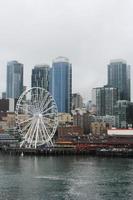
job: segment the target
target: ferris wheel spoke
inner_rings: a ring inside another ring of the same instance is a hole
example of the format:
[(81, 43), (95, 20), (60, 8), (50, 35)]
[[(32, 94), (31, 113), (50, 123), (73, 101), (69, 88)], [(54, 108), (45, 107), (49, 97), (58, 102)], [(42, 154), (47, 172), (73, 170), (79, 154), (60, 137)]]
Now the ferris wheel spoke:
[[(26, 144), (27, 140), (27, 135), (29, 134), (31, 127), (30, 127), (27, 132), (24, 136), (24, 140), (21, 142), (20, 147), (22, 147), (25, 142)], [(33, 122), (32, 125), (30, 126), (33, 126)]]
[(40, 111), (41, 101), (42, 103), (41, 98), (43, 91), (43, 89), (40, 93), (39, 91), (38, 100), (38, 107)]
[(33, 108), (34, 112), (37, 112), (38, 110), (36, 101), (34, 101), (33, 104)]
[(28, 139), (32, 133), (32, 132), (34, 129), (35, 123), (34, 125), (35, 121), (33, 121), (30, 127), (24, 137), (27, 142), (30, 140)]
[(50, 141), (51, 139), (50, 135), (49, 135), (46, 127), (43, 121), (41, 120), (46, 133)]
[(45, 110), (42, 114), (44, 114), (49, 111), (56, 106), (53, 105), (52, 106)]
[(29, 140), (29, 146), (30, 148), (33, 142), (34, 137), (36, 132), (36, 127), (35, 127), (32, 134), (30, 139)]
[(44, 141), (44, 144), (47, 139), (45, 135), (43, 135), (43, 129), (44, 128), (40, 129), (40, 133), (43, 143)]
[(34, 131), (35, 130), (34, 125), (33, 125), (30, 130), (27, 136), (27, 139), (26, 139), (28, 143), (29, 144)]
[(37, 108), (39, 111), (39, 92), (37, 87), (37, 101), (36, 106), (37, 104)]
[(53, 124), (54, 125), (56, 121), (56, 119), (49, 118), (43, 117), (43, 121), (49, 123)]
[(53, 125), (48, 122), (45, 120), (44, 124), (46, 124), (51, 128), (55, 127), (54, 126), (54, 123)]
[(34, 94), (31, 96), (31, 101), (34, 108), (37, 109), (36, 105), (37, 99), (36, 95), (37, 96), (38, 95)]
[(39, 100), (38, 93), (36, 98), (37, 100), (35, 104), (37, 111), (41, 110), (40, 109), (39, 102)]
[(32, 117), (30, 118), (29, 118), (21, 122), (18, 123), (21, 124), (22, 124), (30, 121), (34, 118)]
[(48, 139), (48, 137), (43, 125), (42, 123), (43, 128), (42, 129), (42, 134), (45, 139), (46, 142)]
[(25, 108), (21, 107), (18, 109), (21, 109), (23, 113), (29, 114), (32, 115), (32, 112), (29, 110)]
[(35, 103), (31, 104), (33, 105), (33, 112), (34, 114), (37, 110)]
[(31, 108), (31, 112), (34, 113), (35, 109), (35, 107), (32, 103)]
[(27, 107), (27, 109), (25, 108), (21, 105), (20, 104), (19, 109), (23, 109), (21, 110), (27, 113), (32, 114), (33, 114), (31, 109), (30, 111)]
[(22, 128), (21, 132), (22, 134), (25, 130), (26, 132), (26, 128), (27, 129), (31, 126), (32, 122), (31, 121), (27, 123), (27, 125)]
[(35, 149), (37, 146), (38, 138), (39, 126), (39, 118), (37, 121), (37, 126), (36, 124), (37, 128), (36, 126), (36, 131), (35, 144)]
[(33, 106), (35, 106), (36, 99), (36, 95), (34, 95), (36, 94), (32, 95), (31, 100)]
[(50, 113), (47, 113), (42, 116), (54, 116), (52, 117), (56, 116), (56, 113), (52, 113), (54, 112)]
[(41, 132), (43, 140), (45, 139), (45, 141), (47, 141), (47, 137), (42, 123), (41, 124), (41, 129), (42, 127)]
[[(52, 136), (52, 133), (49, 128), (47, 128), (47, 133), (48, 133), (48, 135), (50, 135), (50, 138), (52, 138), (53, 136)], [(51, 140), (51, 139), (50, 140)]]
[(45, 142), (42, 134), (42, 129), (41, 122), (39, 122), (39, 126), (40, 124), (39, 129), (39, 136), (38, 134), (39, 141), (40, 143), (40, 140), (44, 142)]
[(20, 144), (20, 149), (22, 147), (25, 142), (25, 140), (23, 140)]
[(41, 102), (43, 102), (43, 95), (44, 97), (43, 93), (44, 95), (44, 90), (42, 90), (40, 94), (40, 99), (39, 97), (40, 105), (41, 107)]
[(44, 117), (43, 116), (43, 120), (48, 122), (51, 123), (55, 123), (55, 119)]
[(51, 102), (52, 104), (52, 99), (50, 99), (44, 104), (43, 111), (41, 112), (45, 111), (45, 108), (46, 110), (48, 106)]
[(40, 106), (41, 111), (43, 112), (43, 109), (46, 102), (49, 96), (48, 92), (46, 95), (45, 93), (44, 99), (43, 97), (42, 102)]

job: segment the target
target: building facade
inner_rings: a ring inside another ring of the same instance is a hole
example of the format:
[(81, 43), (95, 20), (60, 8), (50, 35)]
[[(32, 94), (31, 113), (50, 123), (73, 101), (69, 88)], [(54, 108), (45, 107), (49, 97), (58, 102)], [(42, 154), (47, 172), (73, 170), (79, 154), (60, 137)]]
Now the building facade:
[(58, 121), (59, 125), (65, 125), (72, 124), (72, 120), (73, 122), (72, 117), (70, 113), (58, 113)]
[(105, 108), (104, 107), (105, 103), (104, 92), (104, 88), (102, 87), (96, 87), (98, 88), (93, 88), (92, 91), (92, 96), (94, 100), (93, 101), (93, 102), (96, 106), (96, 115), (104, 115), (105, 111), (104, 112)]
[(102, 122), (92, 122), (91, 125), (91, 132), (93, 136), (98, 135), (103, 135), (107, 133), (106, 123)]
[(104, 114), (107, 115), (113, 115), (114, 113), (114, 107), (118, 99), (118, 89), (116, 88), (105, 86), (104, 87), (104, 93), (105, 105), (104, 103), (105, 107)]
[(105, 86), (103, 87), (93, 88), (93, 95), (95, 94), (96, 101), (95, 99), (96, 107), (96, 113), (98, 116), (113, 115), (114, 113), (114, 106), (116, 103), (118, 99), (118, 89), (116, 88), (111, 87), (107, 86)]
[(118, 88), (119, 100), (126, 100), (130, 101), (130, 67), (131, 66), (127, 65), (126, 61), (122, 60), (112, 60), (108, 66), (108, 85), (112, 87)]
[(6, 92), (7, 96), (5, 97), (10, 98), (17, 98), (15, 99), (19, 98), (19, 97), (23, 91), (23, 64), (22, 64), (17, 61), (11, 61), (7, 63), (7, 90)]
[(2, 99), (6, 99), (6, 92), (2, 92)]
[(73, 95), (72, 93), (72, 110), (76, 109), (77, 108), (83, 108), (83, 100), (82, 96), (78, 93), (74, 93)]
[(84, 133), (82, 128), (78, 126), (75, 126), (71, 125), (73, 126), (62, 127), (58, 127), (58, 139), (62, 141), (64, 140), (68, 141), (73, 139), (75, 135), (76, 136), (82, 136)]
[(114, 113), (116, 117), (116, 127), (119, 128), (128, 128), (129, 124), (132, 128), (133, 126), (133, 103), (126, 100), (121, 100), (117, 101), (117, 102), (114, 108), (115, 113), (114, 111)]
[(51, 73), (52, 84), (51, 88), (51, 92), (56, 102), (58, 109), (59, 112), (71, 113), (72, 95), (72, 65), (70, 64), (68, 59), (63, 57), (58, 57), (53, 61)]
[(50, 67), (47, 65), (37, 65), (33, 68), (35, 69), (32, 69), (31, 85), (33, 87), (40, 87), (46, 89), (48, 92), (49, 90), (49, 75)]
[(89, 116), (90, 116), (89, 112), (84, 111), (86, 110), (77, 109), (72, 111), (73, 117), (73, 124), (74, 126), (78, 126), (82, 128), (83, 128), (84, 134), (89, 134), (90, 130), (89, 129)]

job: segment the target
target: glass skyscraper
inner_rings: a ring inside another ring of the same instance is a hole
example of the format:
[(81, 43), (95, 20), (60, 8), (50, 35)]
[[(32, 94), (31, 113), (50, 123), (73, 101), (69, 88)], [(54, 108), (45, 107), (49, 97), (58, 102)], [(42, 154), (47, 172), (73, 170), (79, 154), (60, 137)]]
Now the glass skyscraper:
[(60, 112), (64, 112), (69, 113), (71, 112), (72, 96), (72, 65), (70, 64), (68, 59), (64, 57), (58, 57), (53, 61), (51, 73), (52, 84), (51, 88), (51, 92), (57, 104), (58, 110)]
[(112, 87), (118, 88), (118, 96), (119, 100), (126, 100), (130, 101), (130, 66), (126, 64), (127, 63), (123, 60), (112, 60), (108, 66), (108, 85)]
[(47, 90), (48, 92), (49, 90), (49, 77), (50, 67), (47, 65), (37, 65), (33, 68), (35, 69), (32, 69), (31, 85), (33, 87), (41, 87)]
[(93, 96), (95, 96), (96, 113), (99, 116), (109, 115), (113, 115), (114, 113), (114, 107), (118, 99), (118, 89), (116, 88), (111, 87), (107, 86), (102, 87), (94, 88), (93, 87), (93, 92), (92, 90)]
[(19, 98), (19, 97), (23, 91), (23, 64), (22, 64), (17, 61), (11, 61), (7, 63), (7, 92), (6, 90), (7, 94), (7, 98)]

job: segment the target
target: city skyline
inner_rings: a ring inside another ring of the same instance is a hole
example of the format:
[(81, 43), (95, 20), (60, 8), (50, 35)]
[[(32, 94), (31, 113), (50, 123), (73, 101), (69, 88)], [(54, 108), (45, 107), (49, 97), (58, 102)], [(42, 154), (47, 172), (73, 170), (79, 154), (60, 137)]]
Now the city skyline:
[[(0, 93), (6, 90), (6, 65), (9, 60), (17, 60), (24, 64), (24, 85), (30, 86), (29, 78), (31, 75), (31, 70), (36, 64), (45, 63), (51, 64), (53, 59), (59, 56), (64, 56), (69, 58), (73, 66), (73, 92), (80, 92), (85, 99), (89, 99), (91, 96), (91, 88), (100, 86), (106, 84), (107, 66), (111, 59), (124, 58), (132, 68), (133, 64), (132, 51), (133, 29), (132, 22), (133, 15), (132, 11), (133, 7), (133, 2), (130, 0), (125, 1), (115, 0), (108, 1), (104, 0), (86, 0), (83, 2), (80, 0), (65, 1), (57, 0), (56, 2), (52, 0), (48, 1), (23, 0), (23, 1), (10, 0), (0, 1), (0, 16), (1, 34), (0, 41), (1, 45), (0, 58), (0, 72), (1, 76)], [(78, 80), (82, 77), (84, 77), (81, 82)], [(131, 79), (133, 76), (133, 72), (131, 72)]]
[[(37, 64), (33, 66), (31, 70), (30, 77), (28, 78), (29, 82), (29, 84), (27, 85), (24, 84), (24, 80), (23, 82), (23, 86), (25, 86), (27, 88), (33, 87), (32, 81), (33, 75), (33, 71), (35, 71), (40, 68), (47, 67), (49, 68), (49, 77), (50, 75), (50, 71), (52, 68), (52, 64), (50, 65), (45, 63), (43, 64)], [(116, 64), (119, 60), (119, 62), (123, 62), (127, 63), (127, 61), (123, 59), (119, 59), (121, 58), (117, 59), (111, 59), (107, 66), (106, 67), (106, 72), (107, 72), (106, 76), (104, 80), (104, 83), (102, 86), (102, 84), (97, 85), (97, 87), (101, 87), (104, 85), (108, 84), (108, 68), (111, 63), (115, 63), (116, 61)], [(79, 93), (81, 94), (84, 101), (85, 102), (87, 103), (88, 100), (92, 100), (92, 89), (96, 87), (90, 88), (90, 90), (91, 94), (85, 98), (80, 90), (80, 88), (75, 92), (73, 89), (73, 84), (72, 87), (72, 93)], [(5, 92), (6, 92), (7, 88), (7, 73), (6, 75), (6, 79), (5, 86), (6, 86), (5, 90), (1, 91), (0, 92), (0, 97), (2, 97), (2, 93)], [(131, 100), (132, 102), (132, 86), (130, 83), (130, 86)], [(20, 62), (18, 61), (12, 60), (8, 62), (7, 63), (8, 66), (8, 63), (17, 62), (19, 64)], [(25, 72), (24, 63), (23, 64), (22, 62), (23, 68), (24, 73), (23, 71), (24, 75), (26, 72)], [(60, 57), (60, 58), (64, 58), (68, 59), (68, 58), (60, 56), (56, 58), (55, 59), (56, 59)], [(130, 77), (131, 81), (130, 81), (132, 84), (132, 78), (131, 73), (130, 74)], [(130, 67), (130, 71), (131, 72), (131, 66), (129, 65), (126, 66), (129, 67)], [(49, 84), (49, 88), (48, 91), (52, 90), (51, 89)], [(25, 78), (25, 76), (23, 76), (23, 81)], [(53, 62), (55, 60), (53, 59), (52, 59)], [(107, 82), (105, 82), (106, 79)], [(73, 78), (72, 81), (73, 83)], [(26, 77), (28, 77), (27, 75)], [(73, 76), (73, 73), (72, 74)], [(50, 77), (49, 78), (50, 80)]]

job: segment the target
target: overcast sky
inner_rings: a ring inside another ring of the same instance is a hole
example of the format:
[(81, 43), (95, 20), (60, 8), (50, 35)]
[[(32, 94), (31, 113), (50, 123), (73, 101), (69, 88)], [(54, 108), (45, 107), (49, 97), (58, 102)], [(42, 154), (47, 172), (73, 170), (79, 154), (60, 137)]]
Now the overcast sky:
[[(106, 85), (107, 77), (107, 65), (111, 59), (123, 58), (128, 61), (126, 62), (132, 66), (133, 66), (133, 0), (0, 0), (0, 92), (6, 89), (6, 65), (9, 60), (17, 60), (24, 64), (24, 84), (30, 86), (31, 70), (36, 64), (46, 63), (51, 65), (53, 59), (59, 56), (64, 56), (69, 58), (73, 69), (73, 92), (79, 92), (83, 95), (85, 99), (91, 98), (91, 89), (94, 87)], [(133, 80), (133, 73), (130, 74)]]

